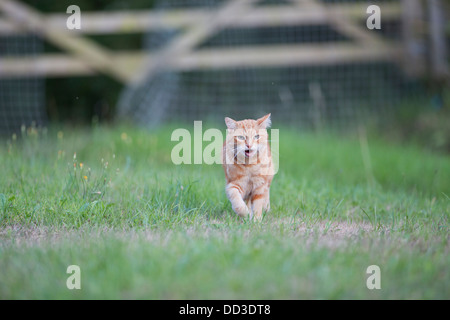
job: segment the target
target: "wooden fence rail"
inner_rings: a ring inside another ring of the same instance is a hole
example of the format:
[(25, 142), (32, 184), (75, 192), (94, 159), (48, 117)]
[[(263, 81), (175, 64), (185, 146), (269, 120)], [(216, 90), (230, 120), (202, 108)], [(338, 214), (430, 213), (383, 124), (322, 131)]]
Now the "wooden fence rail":
[[(82, 12), (82, 29), (74, 31), (84, 34), (111, 34), (130, 33), (168, 29), (184, 29), (200, 21), (204, 21), (215, 11), (211, 9), (172, 9), (159, 12), (150, 10), (110, 12)], [(319, 7), (307, 6), (303, 8), (294, 8), (290, 5), (283, 5), (259, 7), (254, 7), (252, 11), (243, 13), (240, 19), (233, 22), (233, 26), (241, 28), (249, 28), (265, 26), (301, 25), (328, 24), (330, 16), (344, 15), (351, 20), (358, 20), (366, 17), (367, 4), (355, 3), (348, 4), (343, 3)], [(50, 13), (46, 15), (46, 24), (53, 29), (65, 29), (68, 14)], [(401, 6), (397, 3), (387, 3), (382, 5), (383, 19), (390, 20), (399, 18), (401, 14)], [(6, 35), (19, 34), (25, 32), (22, 28), (0, 17), (0, 35)]]

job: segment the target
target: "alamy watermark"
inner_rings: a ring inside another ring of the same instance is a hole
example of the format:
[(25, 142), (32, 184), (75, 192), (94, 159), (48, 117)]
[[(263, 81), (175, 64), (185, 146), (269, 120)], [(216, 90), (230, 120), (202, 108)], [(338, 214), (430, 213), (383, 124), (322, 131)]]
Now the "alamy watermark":
[(367, 8), (366, 13), (371, 15), (366, 19), (366, 25), (369, 30), (377, 29), (381, 29), (381, 10), (379, 6), (375, 5), (371, 5)]
[(370, 274), (366, 281), (366, 285), (369, 290), (377, 289), (381, 289), (381, 270), (379, 266), (377, 265), (369, 265), (366, 270), (366, 274)]
[[(366, 13), (371, 15), (366, 19), (366, 24), (367, 28), (371, 30), (376, 29), (381, 29), (381, 8), (377, 5), (371, 5), (366, 8)], [(81, 29), (81, 10), (79, 6), (75, 5), (71, 5), (67, 7), (66, 13), (71, 15), (67, 18), (66, 25), (69, 30), (77, 29), (77, 30)]]
[(75, 5), (71, 5), (67, 8), (66, 13), (71, 14), (67, 19), (66, 22), (66, 27), (70, 30), (79, 29), (77, 30), (81, 29), (81, 11), (79, 6)]
[(67, 268), (66, 273), (71, 275), (67, 278), (66, 283), (66, 287), (70, 290), (77, 289), (81, 289), (81, 270), (79, 266), (77, 265), (69, 265)]
[[(186, 164), (206, 164), (210, 165), (215, 164), (254, 164), (259, 163), (264, 165), (268, 161), (269, 157), (260, 157), (258, 153), (250, 159), (245, 159), (245, 157), (231, 156), (227, 156), (225, 140), (222, 131), (216, 128), (210, 128), (203, 132), (202, 121), (194, 121), (193, 132), (193, 137), (190, 131), (184, 128), (175, 129), (172, 133), (171, 137), (171, 141), (179, 142), (172, 148), (171, 155), (171, 160), (175, 165)], [(270, 138), (260, 144), (261, 150), (266, 151), (269, 147), (273, 166), (273, 174), (277, 173), (279, 165), (279, 129), (270, 129), (266, 131), (270, 134)], [(239, 136), (239, 128), (233, 133)], [(235, 148), (236, 144), (228, 147)], [(208, 142), (204, 148), (204, 142)]]

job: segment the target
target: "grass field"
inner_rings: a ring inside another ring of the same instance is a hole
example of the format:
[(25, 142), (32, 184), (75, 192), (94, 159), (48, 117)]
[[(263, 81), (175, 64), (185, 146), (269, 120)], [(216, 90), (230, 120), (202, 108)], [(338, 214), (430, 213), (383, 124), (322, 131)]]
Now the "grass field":
[[(450, 158), (446, 155), (431, 154), (415, 146), (398, 145), (357, 134), (345, 137), (329, 134), (315, 134), (280, 128), (279, 169), (271, 189), (271, 210), (260, 223), (240, 220), (232, 211), (224, 192), (224, 175), (220, 165), (173, 165), (170, 158), (171, 150), (176, 143), (170, 141), (171, 127), (151, 131), (124, 126), (112, 128), (99, 126), (89, 130), (64, 128), (41, 131), (29, 128), (16, 137), (0, 142), (0, 298), (5, 299), (444, 299), (450, 299), (449, 250), (450, 184)], [(69, 290), (66, 285), (68, 265), (79, 265), (81, 272), (81, 290)], [(368, 289), (366, 281), (370, 275), (365, 272), (370, 265), (380, 266), (381, 289)]]

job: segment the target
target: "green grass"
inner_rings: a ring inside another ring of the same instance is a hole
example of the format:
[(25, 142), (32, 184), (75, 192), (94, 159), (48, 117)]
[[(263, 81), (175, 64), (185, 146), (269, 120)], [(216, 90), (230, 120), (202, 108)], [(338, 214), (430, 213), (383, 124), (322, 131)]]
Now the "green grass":
[[(415, 146), (393, 144), (362, 134), (344, 137), (336, 135), (303, 133), (280, 127), (280, 168), (271, 188), (271, 210), (260, 223), (240, 220), (232, 211), (224, 192), (224, 175), (220, 165), (173, 165), (170, 158), (171, 150), (176, 143), (169, 140), (173, 128), (167, 127), (153, 131), (124, 126), (115, 128), (97, 127), (90, 130), (68, 128), (39, 131), (32, 128), (25, 130), (17, 137), (2, 142), (0, 149), (0, 299), (365, 299), (450, 299), (448, 224), (450, 209), (450, 160), (447, 156), (426, 152)], [(68, 290), (66, 268), (73, 263), (81, 267), (81, 290)], [(375, 264), (381, 268), (381, 290), (366, 288), (367, 267)]]

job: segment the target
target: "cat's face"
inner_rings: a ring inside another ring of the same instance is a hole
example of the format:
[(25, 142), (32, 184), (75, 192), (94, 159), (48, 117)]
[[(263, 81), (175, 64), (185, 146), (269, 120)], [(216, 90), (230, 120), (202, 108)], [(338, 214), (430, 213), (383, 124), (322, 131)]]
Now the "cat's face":
[(228, 128), (226, 141), (227, 153), (232, 151), (232, 156), (239, 161), (242, 161), (246, 159), (252, 159), (268, 149), (268, 134), (266, 129), (270, 126), (270, 114), (267, 115), (257, 120), (252, 120), (248, 119), (240, 121), (236, 121), (230, 118), (225, 118), (225, 122)]

